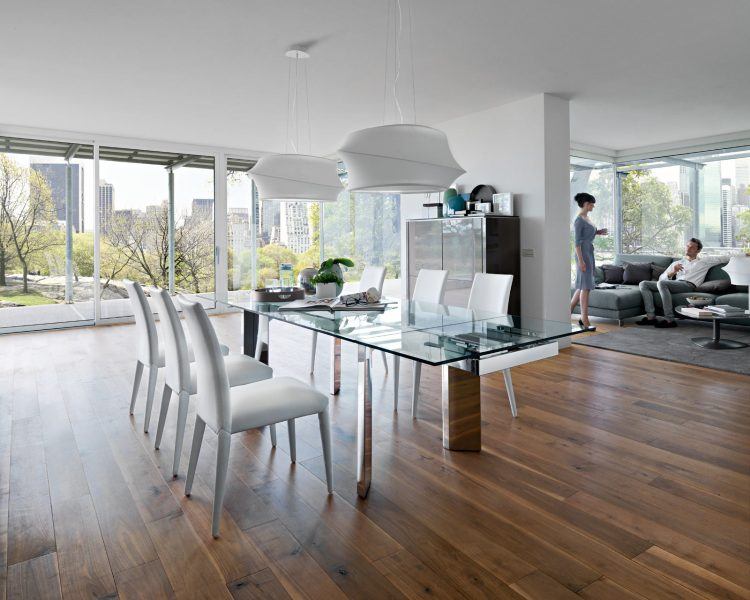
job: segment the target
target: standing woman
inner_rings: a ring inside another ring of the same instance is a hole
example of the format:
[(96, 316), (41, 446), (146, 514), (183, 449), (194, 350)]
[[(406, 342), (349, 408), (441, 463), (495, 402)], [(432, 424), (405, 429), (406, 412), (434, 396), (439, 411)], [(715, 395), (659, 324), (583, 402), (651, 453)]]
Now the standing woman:
[(595, 263), (593, 241), (597, 235), (607, 235), (607, 229), (597, 229), (589, 218), (589, 213), (595, 208), (596, 198), (590, 194), (582, 192), (575, 195), (574, 200), (581, 209), (574, 222), (575, 250), (577, 262), (575, 292), (572, 298), (570, 307), (571, 314), (580, 301), (581, 308), (581, 318), (578, 323), (583, 327), (591, 328), (588, 313), (590, 290), (594, 289), (595, 285), (594, 277)]

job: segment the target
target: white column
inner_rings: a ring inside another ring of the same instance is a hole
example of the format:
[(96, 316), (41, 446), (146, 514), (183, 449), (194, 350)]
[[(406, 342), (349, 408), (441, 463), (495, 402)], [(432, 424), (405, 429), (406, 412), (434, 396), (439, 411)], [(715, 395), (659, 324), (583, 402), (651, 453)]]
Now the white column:
[(95, 143), (93, 149), (93, 178), (94, 218), (94, 259), (93, 284), (94, 314), (95, 324), (98, 324), (101, 318), (100, 279), (100, 237), (101, 233), (100, 221), (101, 209), (99, 191), (99, 144)]

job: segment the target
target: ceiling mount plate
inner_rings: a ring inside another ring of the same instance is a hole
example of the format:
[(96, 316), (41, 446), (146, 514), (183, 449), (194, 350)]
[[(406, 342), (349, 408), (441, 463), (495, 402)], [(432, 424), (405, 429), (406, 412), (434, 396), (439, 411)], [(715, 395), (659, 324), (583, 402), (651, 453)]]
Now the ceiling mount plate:
[(289, 58), (298, 59), (306, 59), (310, 57), (310, 54), (305, 50), (299, 47), (292, 47), (285, 52), (285, 56)]

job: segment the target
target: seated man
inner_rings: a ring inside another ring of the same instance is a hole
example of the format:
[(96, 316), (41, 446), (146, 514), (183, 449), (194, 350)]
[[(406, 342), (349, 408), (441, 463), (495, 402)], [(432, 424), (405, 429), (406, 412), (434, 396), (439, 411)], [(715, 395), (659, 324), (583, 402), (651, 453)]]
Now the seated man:
[[(642, 281), (639, 286), (643, 299), (646, 312), (646, 316), (635, 324), (647, 326), (652, 325), (658, 328), (670, 328), (678, 326), (674, 318), (672, 293), (692, 292), (703, 283), (710, 268), (719, 263), (727, 261), (727, 257), (718, 257), (702, 258), (698, 256), (703, 247), (702, 243), (699, 239), (691, 238), (686, 247), (686, 257), (671, 264), (662, 274), (658, 281)], [(655, 307), (653, 295), (653, 291), (658, 291), (661, 297), (665, 320), (656, 320), (655, 315)]]

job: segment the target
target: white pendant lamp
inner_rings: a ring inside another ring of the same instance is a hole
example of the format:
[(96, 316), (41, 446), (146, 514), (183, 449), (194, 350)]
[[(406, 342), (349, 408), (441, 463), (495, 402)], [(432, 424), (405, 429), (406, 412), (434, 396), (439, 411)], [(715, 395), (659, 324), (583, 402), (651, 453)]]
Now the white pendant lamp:
[[(286, 56), (293, 60), (294, 76), (290, 65), (288, 99), (287, 142), (290, 141), (289, 130), (291, 121), (296, 140), (292, 142), (293, 153), (274, 154), (261, 157), (249, 172), (257, 185), (259, 200), (278, 200), (312, 202), (335, 202), (343, 188), (338, 173), (336, 161), (308, 154), (297, 153), (300, 147), (299, 136), (299, 104), (298, 99), (299, 61), (309, 58), (309, 53), (296, 47), (286, 52)], [(307, 91), (307, 71), (305, 65), (304, 74), (308, 121), (308, 146), (310, 145), (309, 98)], [(294, 79), (294, 95), (290, 88)]]
[[(402, 13), (401, 0), (395, 0), (392, 36), (394, 40), (393, 99), (401, 123), (373, 127), (352, 132), (347, 136), (338, 152), (346, 166), (348, 174), (348, 190), (353, 191), (404, 193), (429, 193), (444, 191), (465, 171), (456, 161), (452, 154), (445, 133), (433, 128), (416, 124), (416, 107), (414, 79), (413, 48), (411, 52), (412, 99), (414, 123), (404, 123), (403, 114), (398, 100), (397, 87), (400, 71), (399, 36), (402, 26)], [(408, 8), (410, 50), (413, 42), (411, 7)], [(389, 2), (386, 37), (390, 35), (391, 10)], [(388, 77), (388, 42), (386, 48), (386, 86)]]

